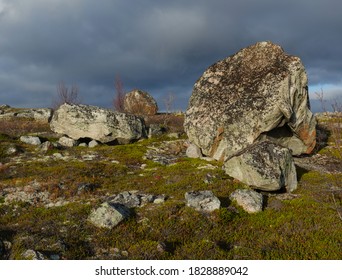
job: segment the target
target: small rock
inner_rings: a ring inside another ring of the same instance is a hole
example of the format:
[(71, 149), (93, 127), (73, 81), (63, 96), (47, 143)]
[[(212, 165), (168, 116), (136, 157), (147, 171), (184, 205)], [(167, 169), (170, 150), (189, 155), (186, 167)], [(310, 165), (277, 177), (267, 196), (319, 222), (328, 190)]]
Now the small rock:
[(114, 203), (118, 203), (124, 205), (129, 208), (133, 208), (138, 207), (140, 206), (141, 202), (140, 196), (136, 194), (131, 192), (126, 191), (119, 194), (109, 202)]
[(77, 146), (82, 147), (88, 147), (87, 143), (81, 143)]
[(91, 161), (95, 160), (98, 156), (97, 154), (85, 154), (87, 155), (82, 155), (82, 160), (87, 161)]
[(187, 202), (187, 206), (192, 207), (199, 211), (202, 211), (211, 212), (220, 208), (220, 200), (211, 192), (213, 191), (195, 191), (191, 192), (187, 192), (185, 195), (185, 198)]
[(202, 153), (199, 147), (194, 144), (190, 144), (187, 149), (186, 152), (186, 156), (190, 158), (198, 158), (202, 157)]
[(141, 199), (141, 205), (139, 206), (143, 206), (149, 203), (153, 203), (155, 199), (155, 196), (151, 194), (145, 194), (147, 195), (142, 195), (140, 199)]
[(46, 152), (55, 148), (53, 144), (49, 141), (47, 141), (43, 143), (39, 146), (40, 151), (45, 152)]
[(88, 145), (90, 147), (88, 148), (93, 148), (99, 145), (99, 143), (95, 140), (91, 140), (93, 141), (90, 141)]
[(9, 155), (9, 156), (18, 154), (23, 152), (23, 150), (17, 146), (15, 145), (10, 145), (7, 149), (5, 153), (7, 154), (5, 155)]
[(41, 252), (29, 249), (30, 250), (26, 250), (22, 255), (22, 256), (24, 259), (33, 260), (45, 260), (46, 258), (44, 256)]
[(55, 159), (62, 159), (63, 157), (64, 156), (60, 153), (54, 153), (53, 156)]
[(166, 196), (164, 195), (158, 195), (158, 196), (154, 198), (153, 203), (156, 204), (160, 204), (165, 202), (166, 198)]
[(130, 210), (125, 206), (121, 204), (115, 203), (110, 203), (106, 202), (102, 204), (101, 205), (101, 206), (92, 212), (89, 217), (89, 221), (94, 225), (98, 227), (106, 228), (111, 229), (130, 216)]
[(239, 189), (235, 191), (230, 195), (230, 199), (234, 201), (240, 206), (247, 212), (250, 213), (254, 213), (261, 212), (262, 210), (263, 202), (263, 198), (261, 194), (249, 189)]
[(160, 251), (158, 252), (163, 253), (167, 251), (167, 247), (165, 243), (163, 242), (158, 242), (157, 247), (157, 251)]
[(179, 139), (180, 136), (179, 133), (170, 133), (166, 135), (168, 136), (166, 137), (170, 138)]
[(213, 182), (216, 177), (216, 176), (209, 173), (207, 174), (206, 175), (206, 176), (204, 180), (204, 183), (209, 184), (213, 183)]
[(96, 184), (88, 183), (82, 183), (78, 185), (77, 195), (78, 193), (78, 195), (82, 193), (90, 192), (94, 191), (97, 187), (97, 185)]
[(60, 256), (57, 254), (51, 254), (49, 257), (50, 260), (60, 260)]
[(65, 147), (72, 147), (77, 146), (78, 142), (75, 140), (68, 137), (63, 136), (63, 137), (60, 138), (58, 142), (61, 145)]
[(140, 168), (143, 170), (146, 169), (147, 165), (148, 164), (142, 164)]
[(20, 139), (20, 141), (26, 143), (26, 144), (35, 145), (40, 145), (41, 143), (41, 141), (39, 137), (35, 136), (21, 136)]

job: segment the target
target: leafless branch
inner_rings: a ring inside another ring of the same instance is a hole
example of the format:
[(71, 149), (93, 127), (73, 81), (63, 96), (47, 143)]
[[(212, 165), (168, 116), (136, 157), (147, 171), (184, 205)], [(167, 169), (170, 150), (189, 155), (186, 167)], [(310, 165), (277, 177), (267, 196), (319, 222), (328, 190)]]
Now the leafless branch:
[(115, 95), (113, 101), (113, 106), (116, 111), (120, 112), (124, 112), (124, 104), (125, 92), (124, 90), (122, 81), (118, 75), (115, 79), (114, 85), (115, 89)]
[(70, 104), (78, 104), (80, 103), (79, 94), (79, 89), (77, 85), (72, 85), (70, 90), (63, 81), (61, 81), (57, 86), (57, 98), (54, 100), (53, 104), (53, 108), (56, 109), (60, 106), (65, 103)]

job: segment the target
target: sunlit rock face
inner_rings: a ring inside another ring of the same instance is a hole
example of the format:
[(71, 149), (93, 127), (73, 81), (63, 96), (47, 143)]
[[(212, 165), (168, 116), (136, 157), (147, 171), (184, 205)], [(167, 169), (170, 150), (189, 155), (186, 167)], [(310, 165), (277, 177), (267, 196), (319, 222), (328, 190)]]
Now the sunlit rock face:
[(241, 50), (235, 54), (210, 66), (195, 83), (186, 114), (184, 126), (190, 141), (201, 149), (204, 155), (223, 161), (227, 160), (256, 142), (267, 139), (284, 147), (289, 148), (294, 155), (311, 153), (316, 144), (316, 121), (310, 110), (308, 95), (308, 81), (305, 69), (301, 61), (298, 57), (286, 54), (281, 47), (270, 42), (260, 42)]
[(123, 144), (138, 140), (146, 136), (145, 126), (143, 120), (133, 115), (115, 112), (110, 110), (101, 108), (94, 106), (82, 105), (64, 104), (57, 109), (54, 113), (50, 124), (51, 130), (57, 133), (66, 135), (74, 140), (78, 140), (82, 138), (89, 138), (104, 143), (114, 142), (119, 144)]

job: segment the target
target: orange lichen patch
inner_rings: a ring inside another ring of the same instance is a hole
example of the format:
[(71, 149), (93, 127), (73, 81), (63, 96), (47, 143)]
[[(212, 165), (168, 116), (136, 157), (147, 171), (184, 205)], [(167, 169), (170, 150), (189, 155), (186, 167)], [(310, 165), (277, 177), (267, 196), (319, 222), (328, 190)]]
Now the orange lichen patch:
[(299, 130), (298, 133), (297, 131), (299, 137), (308, 148), (305, 153), (309, 154), (314, 150), (316, 143), (316, 130), (310, 131), (308, 124), (304, 124)]

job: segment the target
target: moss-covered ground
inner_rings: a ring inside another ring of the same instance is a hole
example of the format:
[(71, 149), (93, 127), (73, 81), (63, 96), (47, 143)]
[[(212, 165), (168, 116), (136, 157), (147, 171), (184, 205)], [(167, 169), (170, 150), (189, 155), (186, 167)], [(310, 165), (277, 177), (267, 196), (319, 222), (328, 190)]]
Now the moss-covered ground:
[[(101, 145), (91, 149), (79, 147), (41, 152), (36, 147), (21, 143), (15, 135), (8, 136), (1, 130), (0, 139), (0, 239), (10, 241), (11, 247), (1, 258), (24, 259), (22, 253), (29, 249), (41, 252), (47, 256), (57, 256), (61, 259), (263, 259), (342, 259), (342, 221), (340, 216), (342, 212), (342, 174), (323, 174), (316, 171), (298, 169), (299, 186), (290, 199), (279, 199), (277, 194), (264, 194), (265, 200), (264, 210), (256, 214), (248, 214), (229, 200), (229, 196), (235, 189), (247, 187), (228, 176), (223, 172), (219, 163), (180, 157), (171, 165), (162, 165), (144, 157), (149, 146), (161, 144), (166, 138), (147, 139), (133, 144), (114, 146)], [(134, 209), (131, 217), (112, 229), (100, 229), (88, 222), (88, 214), (109, 196), (132, 190), (158, 195), (163, 194), (168, 198), (161, 204), (150, 204)], [(40, 191), (48, 191), (51, 200), (58, 199), (68, 202), (60, 206), (48, 207), (39, 201), (32, 203), (21, 201), (4, 202), (9, 188), (23, 188), (33, 182), (38, 182), (41, 187)], [(211, 190), (221, 201), (221, 209), (210, 213), (201, 213), (185, 205), (184, 193), (195, 190)], [(93, 183), (97, 188), (88, 192), (78, 193), (78, 186), (83, 183)], [(21, 151), (9, 156), (6, 152), (9, 145), (14, 145)], [(58, 152), (62, 157), (53, 157)]]

